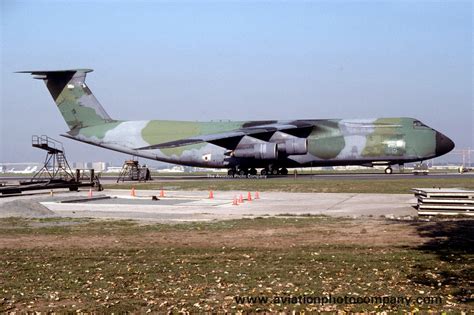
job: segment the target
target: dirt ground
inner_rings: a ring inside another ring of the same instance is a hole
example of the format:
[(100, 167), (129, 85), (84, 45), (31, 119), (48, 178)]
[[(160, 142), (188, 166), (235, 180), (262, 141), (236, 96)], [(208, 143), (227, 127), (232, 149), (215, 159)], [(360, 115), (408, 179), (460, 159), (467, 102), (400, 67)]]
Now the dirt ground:
[(303, 246), (329, 244), (355, 245), (366, 244), (376, 246), (414, 246), (422, 244), (426, 241), (417, 231), (417, 226), (431, 224), (427, 223), (408, 224), (403, 222), (371, 219), (373, 220), (345, 220), (334, 222), (321, 222), (315, 225), (268, 227), (255, 226), (241, 229), (211, 230), (145, 231), (135, 234), (104, 235), (100, 233), (91, 232), (84, 234), (79, 232), (80, 235), (49, 235), (45, 234), (25, 235), (3, 235), (0, 239), (0, 248), (21, 249), (26, 249), (46, 247), (53, 248), (65, 248), (76, 247), (80, 248), (141, 247), (161, 246), (172, 247), (220, 247), (224, 246), (233, 247), (279, 248), (290, 246)]

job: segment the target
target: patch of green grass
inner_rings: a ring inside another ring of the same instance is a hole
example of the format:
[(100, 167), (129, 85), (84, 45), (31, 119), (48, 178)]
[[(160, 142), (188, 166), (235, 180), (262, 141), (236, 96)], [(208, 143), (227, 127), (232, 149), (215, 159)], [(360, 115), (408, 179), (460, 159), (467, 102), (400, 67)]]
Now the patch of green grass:
[(9, 228), (13, 228), (24, 227), (28, 226), (28, 219), (23, 218), (19, 217), (9, 217), (5, 218), (1, 218), (0, 221), (0, 228), (2, 229)]
[(103, 185), (107, 189), (130, 189), (134, 186), (136, 189), (153, 190), (165, 189), (172, 190), (225, 190), (262, 191), (302, 192), (325, 193), (400, 193), (409, 194), (411, 189), (417, 187), (429, 188), (432, 187), (456, 187), (470, 189), (474, 189), (474, 181), (469, 178), (458, 178), (412, 177), (414, 178), (394, 179), (329, 179), (307, 178), (293, 179), (289, 178), (283, 179), (254, 179), (228, 180), (224, 179), (216, 180), (214, 179), (194, 181), (166, 181), (142, 183), (109, 184)]
[(87, 235), (91, 234), (106, 235), (113, 233), (127, 232), (136, 233), (140, 228), (137, 221), (131, 220), (99, 220), (88, 218), (69, 218), (65, 217), (43, 218), (16, 218), (0, 218), (0, 234), (14, 235), (15, 234), (22, 234), (67, 235), (82, 234)]
[(348, 218), (338, 218), (326, 216), (298, 217), (262, 217), (248, 218), (233, 220), (214, 221), (208, 222), (194, 222), (175, 224), (159, 224), (147, 225), (142, 228), (149, 231), (155, 230), (164, 231), (197, 231), (202, 230), (215, 231), (230, 230), (253, 229), (262, 229), (276, 227), (305, 227), (323, 223), (338, 223), (342, 224), (347, 221), (352, 220)]
[(203, 230), (212, 231), (264, 228), (279, 227), (304, 227), (316, 224), (329, 223), (343, 224), (351, 220), (350, 218), (338, 218), (319, 215), (321, 216), (312, 216), (264, 217), (246, 218), (242, 219), (204, 222), (189, 222), (174, 224), (163, 224), (157, 223), (145, 224), (141, 224), (137, 221), (131, 220), (105, 220), (65, 218), (32, 219), (20, 218), (12, 218), (0, 219), (0, 235), (5, 234), (12, 235), (16, 234), (75, 235), (105, 235), (118, 234), (122, 235), (126, 234), (133, 235), (155, 231), (199, 231)]

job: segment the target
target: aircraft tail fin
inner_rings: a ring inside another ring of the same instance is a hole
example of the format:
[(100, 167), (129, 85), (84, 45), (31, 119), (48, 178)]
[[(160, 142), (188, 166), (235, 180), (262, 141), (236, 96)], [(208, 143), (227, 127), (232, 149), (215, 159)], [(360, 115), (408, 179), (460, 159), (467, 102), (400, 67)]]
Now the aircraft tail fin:
[(35, 79), (39, 79), (44, 81), (63, 117), (71, 130), (86, 127), (98, 125), (114, 121), (107, 113), (92, 93), (85, 83), (86, 73), (93, 71), (92, 69), (73, 69), (69, 70), (45, 71), (20, 71), (17, 73), (28, 73), (33, 75)]

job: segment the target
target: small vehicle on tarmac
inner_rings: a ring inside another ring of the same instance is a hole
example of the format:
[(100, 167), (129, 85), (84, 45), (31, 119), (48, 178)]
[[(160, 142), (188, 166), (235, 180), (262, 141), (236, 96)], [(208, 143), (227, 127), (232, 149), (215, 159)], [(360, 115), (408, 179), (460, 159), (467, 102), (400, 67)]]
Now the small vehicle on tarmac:
[(429, 173), (429, 169), (427, 164), (421, 163), (420, 164), (416, 164), (412, 172), (413, 172), (414, 175), (428, 175)]

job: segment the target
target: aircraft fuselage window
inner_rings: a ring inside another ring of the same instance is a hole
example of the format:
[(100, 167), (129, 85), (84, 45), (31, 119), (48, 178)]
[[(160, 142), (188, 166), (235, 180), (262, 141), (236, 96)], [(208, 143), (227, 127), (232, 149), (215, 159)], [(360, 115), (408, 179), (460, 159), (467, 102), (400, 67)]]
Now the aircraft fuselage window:
[(416, 128), (418, 128), (423, 127), (428, 128), (427, 126), (420, 121), (417, 120), (413, 122), (413, 126)]

